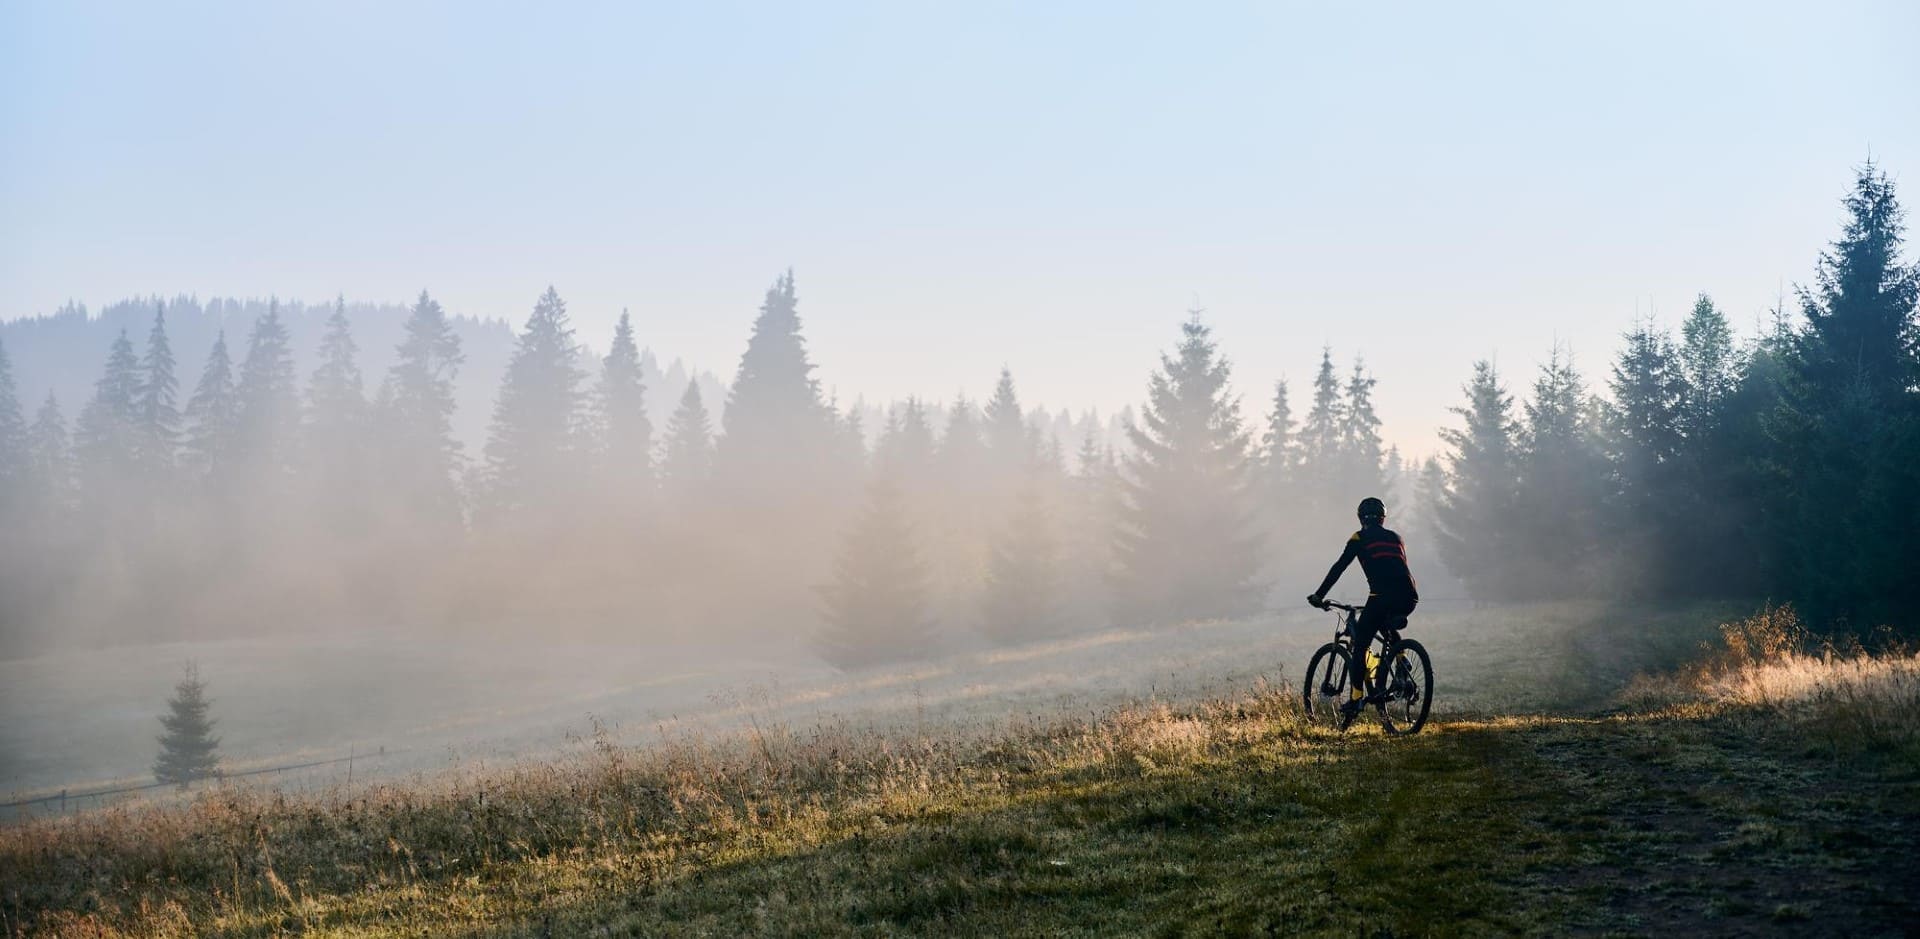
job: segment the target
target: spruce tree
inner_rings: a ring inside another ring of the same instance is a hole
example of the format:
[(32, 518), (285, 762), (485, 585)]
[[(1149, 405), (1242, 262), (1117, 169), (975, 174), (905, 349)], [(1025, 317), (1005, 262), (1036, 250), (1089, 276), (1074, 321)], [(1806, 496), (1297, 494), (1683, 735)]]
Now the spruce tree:
[(830, 583), (818, 589), (824, 602), (825, 627), (818, 640), (819, 653), (829, 663), (841, 668), (854, 668), (921, 658), (929, 653), (933, 635), (928, 614), (926, 574), (902, 493), (891, 473), (879, 471), (868, 485), (865, 508), (843, 538)]
[[(792, 271), (788, 271), (768, 289), (727, 399), (716, 457), (716, 470), (732, 496), (750, 496), (756, 512), (772, 508), (758, 503), (787, 501), (802, 494), (826, 466), (833, 447), (835, 429), (821, 395), (803, 340)], [(790, 485), (768, 486), (761, 484), (770, 465), (785, 468)]]
[(1366, 374), (1362, 361), (1356, 358), (1352, 374), (1347, 386), (1340, 447), (1345, 470), (1344, 481), (1350, 497), (1356, 491), (1364, 495), (1346, 500), (1356, 502), (1367, 495), (1384, 496), (1382, 439), (1380, 433), (1381, 422), (1372, 405), (1371, 394), (1378, 381)]
[(1316, 488), (1321, 480), (1306, 463), (1301, 429), (1294, 417), (1288, 384), (1284, 379), (1276, 382), (1258, 452), (1255, 499), (1269, 546), (1269, 573), (1276, 581), (1293, 579), (1324, 562), (1322, 540), (1332, 536), (1334, 530), (1317, 529), (1327, 516)]
[(1404, 487), (1406, 483), (1406, 463), (1397, 445), (1388, 446), (1381, 463), (1381, 472), (1378, 496), (1391, 505), (1402, 504), (1405, 496)]
[(202, 478), (225, 477), (234, 459), (238, 435), (237, 409), (230, 357), (222, 330), (217, 336), (185, 413), (187, 424), (185, 447), (187, 464)]
[(93, 396), (81, 413), (77, 428), (77, 447), (82, 466), (83, 486), (97, 509), (120, 501), (121, 487), (136, 476), (137, 434), (139, 426), (138, 399), (141, 386), (139, 364), (125, 331), (121, 330), (111, 347), (104, 373), (96, 382)]
[(29, 435), (17, 393), (11, 365), (4, 344), (0, 344), (0, 509), (17, 500), (28, 468)]
[(454, 480), (463, 452), (452, 431), (452, 418), (455, 408), (454, 381), (464, 360), (461, 343), (439, 303), (423, 290), (410, 310), (394, 362), (385, 378), (379, 401), (388, 484), (398, 502), (440, 530), (439, 537), (458, 529), (462, 521), (461, 501)]
[(1161, 355), (1161, 368), (1151, 377), (1149, 395), (1140, 425), (1127, 428), (1133, 452), (1124, 460), (1122, 521), (1116, 546), (1121, 594), (1118, 614), (1138, 622), (1151, 623), (1246, 615), (1258, 607), (1260, 592), (1254, 581), (1259, 562), (1258, 536), (1252, 533), (1248, 472), (1249, 435), (1242, 425), (1238, 402), (1228, 387), (1230, 364), (1218, 355), (1210, 330), (1195, 313), (1182, 327), (1183, 339), (1174, 356)]
[(608, 477), (623, 492), (636, 497), (651, 485), (652, 427), (647, 415), (639, 352), (628, 313), (623, 310), (607, 355), (603, 359), (600, 377), (594, 396), (599, 435), (599, 454)]
[(1685, 387), (1681, 425), (1683, 432), (1697, 446), (1718, 426), (1721, 411), (1739, 383), (1739, 360), (1734, 346), (1732, 330), (1725, 315), (1715, 307), (1710, 297), (1703, 293), (1697, 299), (1682, 327), (1681, 344), (1676, 352), (1679, 371)]
[(1303, 423), (1300, 436), (1303, 459), (1309, 471), (1323, 479), (1338, 472), (1348, 420), (1345, 403), (1341, 399), (1341, 390), (1329, 348), (1323, 348), (1323, 356), (1314, 381), (1314, 393), (1312, 405)]
[(175, 784), (184, 789), (194, 781), (215, 776), (218, 771), (218, 748), (220, 740), (211, 733), (216, 722), (209, 714), (211, 702), (206, 696), (206, 684), (201, 680), (197, 667), (189, 664), (168, 703), (169, 713), (158, 718), (165, 732), (158, 739), (161, 749), (152, 771), (158, 782)]
[(139, 427), (136, 437), (137, 459), (144, 472), (153, 477), (170, 473), (174, 467), (180, 432), (180, 414), (176, 406), (178, 383), (175, 373), (175, 362), (165, 328), (164, 304), (157, 307), (146, 351), (141, 363), (142, 379), (138, 403)]
[(1260, 449), (1268, 499), (1276, 502), (1285, 500), (1295, 482), (1299, 469), (1299, 436), (1289, 403), (1287, 382), (1283, 379), (1277, 381)]
[(832, 432), (827, 449), (828, 460), (822, 471), (831, 477), (843, 479), (857, 478), (866, 471), (869, 456), (864, 420), (860, 410), (862, 403), (858, 401), (842, 414), (836, 399), (828, 401), (827, 412)]
[(714, 445), (708, 413), (703, 404), (697, 381), (690, 381), (668, 424), (659, 459), (661, 489), (668, 500), (683, 505), (698, 495), (712, 478)]
[(72, 455), (66, 420), (55, 395), (50, 390), (27, 433), (25, 478), (31, 501), (38, 505), (43, 515), (53, 515), (69, 504), (73, 481)]
[(327, 320), (320, 347), (320, 362), (310, 379), (308, 396), (309, 408), (309, 437), (322, 458), (328, 457), (330, 451), (353, 446), (362, 433), (366, 406), (363, 377), (357, 361), (358, 347), (352, 336), (350, 322), (346, 316), (343, 297), (339, 297)]
[[(334, 553), (317, 561), (344, 576), (356, 571), (370, 579), (385, 579), (390, 573), (384, 557), (370, 556), (364, 546), (380, 523), (378, 517), (385, 508), (369, 505), (369, 494), (378, 477), (368, 446), (371, 426), (357, 347), (345, 309), (344, 297), (338, 297), (325, 323), (319, 350), (319, 362), (308, 381), (301, 462), (312, 519), (305, 528), (315, 534), (331, 534), (331, 543), (315, 540), (313, 548)], [(357, 587), (360, 578), (348, 577)]]
[(1449, 449), (1446, 461), (1446, 483), (1436, 502), (1437, 537), (1442, 563), (1461, 580), (1475, 600), (1499, 599), (1505, 595), (1511, 582), (1511, 564), (1520, 545), (1515, 532), (1518, 489), (1518, 460), (1511, 397), (1500, 383), (1497, 370), (1489, 360), (1476, 361), (1472, 378), (1463, 388), (1468, 403), (1451, 410), (1463, 419), (1464, 427), (1443, 429), (1440, 436)]
[(1431, 456), (1419, 462), (1417, 475), (1413, 485), (1413, 502), (1412, 511), (1402, 513), (1412, 524), (1404, 526), (1417, 532), (1425, 540), (1437, 538), (1439, 508), (1446, 496), (1448, 481), (1446, 470), (1439, 457)]
[(1003, 525), (991, 539), (981, 614), (982, 632), (998, 642), (1017, 642), (1057, 635), (1063, 626), (1060, 607), (1060, 556), (1037, 467), (1026, 471)]
[(579, 452), (577, 432), (583, 400), (578, 386), (584, 376), (577, 364), (578, 350), (563, 301), (552, 286), (540, 297), (518, 341), (501, 386), (485, 451), (488, 503), (494, 511), (509, 513), (533, 507), (553, 507), (577, 485)]
[(1606, 583), (1599, 567), (1608, 472), (1596, 405), (1569, 356), (1556, 349), (1541, 369), (1530, 398), (1524, 404), (1525, 420), (1521, 442), (1517, 519), (1528, 551), (1515, 560), (1520, 577), (1514, 585), (1522, 598), (1587, 596)]
[(236, 427), (240, 458), (263, 475), (253, 479), (265, 483), (278, 475), (291, 472), (294, 466), (293, 434), (299, 412), (297, 385), (289, 335), (279, 316), (277, 300), (273, 301), (251, 329), (247, 354), (241, 362), (235, 387)]
[(998, 482), (1004, 487), (1016, 485), (1029, 468), (1035, 457), (1035, 441), (1019, 404), (1010, 370), (1003, 366), (993, 396), (985, 407), (985, 438)]
[(1920, 322), (1920, 268), (1901, 260), (1905, 221), (1890, 178), (1870, 162), (1861, 169), (1844, 204), (1848, 214), (1841, 236), (1819, 259), (1814, 287), (1799, 291), (1805, 324), (1792, 345), (1779, 405), (1767, 419), (1777, 519), (1769, 537), (1793, 593), (1816, 621), (1847, 621), (1858, 629), (1881, 623), (1920, 625), (1920, 586), (1906, 557), (1898, 551), (1835, 552), (1835, 544), (1882, 545), (1901, 543), (1905, 524), (1920, 508), (1920, 396)]
[(1816, 395), (1831, 401), (1848, 392), (1847, 386), (1857, 384), (1869, 403), (1886, 407), (1907, 397), (1915, 386), (1916, 346), (1920, 336), (1915, 319), (1916, 302), (1920, 302), (1920, 269), (1900, 259), (1904, 235), (1904, 215), (1890, 178), (1870, 161), (1859, 170), (1853, 191), (1843, 201), (1849, 215), (1841, 236), (1818, 261), (1814, 287), (1798, 291), (1807, 327), (1797, 357), (1802, 379)]
[(1617, 504), (1613, 513), (1624, 537), (1623, 554), (1641, 568), (1627, 581), (1632, 587), (1659, 594), (1669, 594), (1693, 578), (1681, 575), (1685, 555), (1674, 552), (1706, 546), (1685, 543), (1696, 521), (1693, 511), (1675, 517), (1675, 510), (1690, 508), (1683, 465), (1685, 382), (1677, 354), (1668, 336), (1643, 323), (1627, 334), (1626, 345), (1613, 366), (1610, 385), (1614, 402), (1609, 421), (1610, 450)]
[[(1356, 482), (1350, 479), (1349, 451), (1346, 445), (1349, 423), (1348, 410), (1329, 348), (1325, 348), (1315, 376), (1312, 402), (1300, 428), (1297, 447), (1299, 458), (1292, 503), (1281, 511), (1296, 520), (1299, 531), (1317, 533), (1336, 531), (1352, 522), (1352, 506), (1369, 493), (1355, 494)], [(1308, 565), (1304, 559), (1288, 558), (1284, 563), (1288, 568), (1301, 565), (1317, 567), (1325, 548), (1308, 549), (1313, 561)], [(1295, 538), (1282, 540), (1283, 550), (1309, 544), (1309, 539)]]
[(20, 404), (5, 347), (0, 344), (0, 654), (15, 655), (14, 644), (26, 641), (24, 626), (32, 616), (26, 596), (33, 578), (26, 569), (34, 557), (45, 553), (37, 526), (30, 525), (34, 515), (44, 510), (44, 497), (34, 485), (30, 436)]
[(993, 508), (995, 495), (994, 456), (987, 443), (979, 410), (962, 394), (948, 407), (945, 424), (937, 450), (937, 497), (927, 501), (925, 521), (932, 534), (927, 541), (928, 560), (933, 571), (938, 619), (955, 624), (971, 622), (977, 615), (988, 560), (987, 539), (999, 513)]
[(981, 421), (976, 407), (962, 394), (948, 409), (946, 424), (940, 440), (938, 457), (955, 496), (970, 503), (981, 497), (981, 486), (991, 455), (981, 429)]
[(925, 404), (916, 397), (909, 397), (904, 403), (889, 413), (889, 423), (879, 439), (875, 455), (877, 467), (894, 474), (911, 500), (926, 500), (935, 486), (936, 442)]
[(1115, 579), (1113, 534), (1118, 524), (1119, 490), (1117, 469), (1111, 449), (1102, 444), (1097, 428), (1089, 427), (1077, 452), (1074, 473), (1068, 481), (1066, 516), (1063, 522), (1065, 618), (1074, 628), (1091, 628), (1105, 623), (1113, 606), (1110, 589)]

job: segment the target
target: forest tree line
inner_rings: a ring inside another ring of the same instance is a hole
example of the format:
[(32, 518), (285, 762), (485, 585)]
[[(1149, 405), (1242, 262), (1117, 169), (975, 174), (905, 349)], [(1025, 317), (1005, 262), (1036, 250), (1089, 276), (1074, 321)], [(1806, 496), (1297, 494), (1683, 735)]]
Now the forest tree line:
[[(462, 349), (441, 306), (424, 291), (409, 310), (393, 363), (376, 381), (362, 374), (350, 320), (336, 308), (311, 374), (295, 374), (288, 333), (271, 306), (244, 337), (218, 337), (198, 377), (178, 376), (161, 307), (141, 345), (121, 333), (89, 398), (71, 420), (57, 398), (23, 408), (0, 347), (0, 508), (5, 524), (0, 638), (8, 655), (68, 644), (436, 623), (461, 633), (630, 635), (671, 641), (790, 640), (845, 666), (913, 657), (957, 644), (1021, 641), (1103, 626), (1247, 615), (1306, 590), (1333, 555), (1361, 496), (1382, 495), (1413, 542), (1416, 573), (1455, 575), (1474, 599), (1795, 600), (1823, 621), (1912, 626), (1915, 579), (1888, 541), (1915, 501), (1920, 380), (1915, 268), (1901, 260), (1902, 219), (1890, 179), (1869, 164), (1846, 199), (1847, 222), (1795, 304), (1746, 343), (1704, 294), (1674, 334), (1637, 322), (1597, 385), (1555, 349), (1518, 402), (1492, 361), (1474, 364), (1443, 453), (1408, 466), (1383, 440), (1364, 363), (1341, 369), (1327, 351), (1303, 401), (1282, 381), (1249, 421), (1210, 329), (1196, 313), (1149, 379), (1147, 398), (1118, 448), (1096, 433), (1066, 441), (1027, 418), (1006, 370), (985, 404), (907, 400), (889, 407), (877, 435), (822, 394), (805, 344), (791, 272), (768, 289), (725, 401), (643, 384), (633, 323), (623, 314), (604, 356), (587, 362), (560, 296), (551, 288), (535, 302), (498, 389), (484, 446), (470, 453), (451, 432)], [(647, 417), (652, 394), (678, 398), (665, 427)]]

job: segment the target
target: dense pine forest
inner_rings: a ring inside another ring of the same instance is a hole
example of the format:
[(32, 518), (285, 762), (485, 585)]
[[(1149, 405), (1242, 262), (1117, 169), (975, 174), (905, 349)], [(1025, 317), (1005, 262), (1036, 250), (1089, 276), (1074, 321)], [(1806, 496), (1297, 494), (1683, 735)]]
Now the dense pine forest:
[(1227, 338), (1191, 313), (1148, 376), (1146, 397), (1116, 437), (1098, 423), (1040, 420), (1022, 405), (1017, 377), (1003, 370), (986, 402), (904, 400), (879, 409), (839, 404), (814, 377), (791, 271), (769, 286), (725, 396), (692, 380), (650, 385), (630, 318), (588, 354), (557, 290), (542, 293), (517, 336), (477, 447), (458, 436), (455, 384), (467, 356), (454, 320), (424, 291), (373, 373), (342, 302), (325, 318), (312, 370), (297, 372), (288, 321), (270, 304), (242, 335), (216, 334), (196, 374), (182, 374), (165, 304), (154, 304), (145, 333), (114, 337), (86, 400), (20, 400), (7, 355), (36, 357), (36, 348), (0, 349), (0, 655), (17, 656), (62, 646), (359, 628), (627, 636), (636, 641), (788, 640), (846, 667), (912, 658), (958, 644), (1009, 643), (1099, 627), (1242, 616), (1306, 593), (1337, 547), (1359, 497), (1380, 494), (1415, 547), (1415, 571), (1479, 600), (1587, 598), (1656, 602), (1706, 597), (1796, 603), (1814, 623), (1847, 630), (1914, 629), (1919, 586), (1896, 536), (1920, 493), (1920, 271), (1902, 253), (1903, 219), (1891, 178), (1870, 163), (1859, 171), (1836, 239), (1758, 335), (1738, 338), (1727, 313), (1702, 294), (1674, 332), (1655, 322), (1634, 322), (1610, 362), (1591, 370), (1556, 348), (1528, 375), (1472, 362), (1443, 453), (1413, 462), (1384, 445), (1365, 361), (1325, 354), (1309, 385), (1261, 391), (1253, 414), (1232, 382)]

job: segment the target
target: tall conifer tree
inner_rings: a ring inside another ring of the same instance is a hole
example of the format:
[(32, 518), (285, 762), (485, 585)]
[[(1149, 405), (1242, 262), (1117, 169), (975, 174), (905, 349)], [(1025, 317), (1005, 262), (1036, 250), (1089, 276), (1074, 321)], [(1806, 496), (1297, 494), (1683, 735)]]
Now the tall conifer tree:
[(1282, 378), (1276, 384), (1260, 449), (1269, 498), (1282, 497), (1295, 482), (1299, 467), (1299, 435), (1289, 402), (1288, 385)]
[(1514, 559), (1516, 570), (1524, 572), (1514, 586), (1521, 597), (1561, 597), (1587, 595), (1606, 584), (1598, 564), (1608, 473), (1596, 406), (1571, 358), (1556, 349), (1541, 369), (1529, 399), (1524, 403), (1525, 420), (1521, 442), (1517, 519), (1529, 550)]
[(1304, 459), (1312, 472), (1324, 476), (1337, 471), (1347, 422), (1347, 415), (1330, 348), (1323, 348), (1323, 356), (1314, 381), (1314, 394), (1311, 407), (1303, 423), (1300, 436)]
[(1010, 369), (1002, 368), (993, 394), (985, 409), (985, 437), (994, 465), (994, 473), (1005, 483), (1014, 484), (1028, 469), (1035, 456), (1035, 442), (1019, 403)]
[(21, 490), (28, 463), (28, 433), (13, 376), (11, 363), (4, 344), (0, 344), (0, 510), (15, 500)]
[(1710, 297), (1703, 293), (1698, 298), (1683, 324), (1681, 344), (1675, 352), (1678, 367), (1685, 389), (1682, 405), (1681, 429), (1696, 446), (1711, 435), (1721, 416), (1721, 410), (1737, 388), (1739, 377), (1739, 361), (1733, 342), (1733, 333), (1725, 315), (1715, 307)]
[(180, 431), (180, 414), (176, 405), (178, 383), (175, 373), (175, 360), (165, 328), (164, 304), (157, 307), (145, 354), (141, 362), (142, 380), (138, 403), (139, 421), (136, 443), (139, 450), (137, 458), (145, 473), (155, 477), (171, 472), (175, 463)]
[(357, 361), (358, 347), (352, 336), (351, 324), (346, 315), (343, 297), (338, 297), (326, 324), (320, 347), (320, 363), (311, 377), (308, 396), (309, 405), (310, 437), (317, 446), (328, 450), (352, 446), (363, 429), (364, 411), (366, 406), (363, 375)]
[(293, 432), (298, 416), (298, 394), (289, 334), (279, 315), (277, 299), (255, 323), (250, 334), (247, 354), (241, 362), (235, 390), (237, 432), (242, 459), (266, 476), (254, 478), (261, 482), (294, 469)]
[(1230, 364), (1219, 356), (1210, 331), (1196, 312), (1182, 327), (1183, 339), (1174, 356), (1162, 355), (1160, 368), (1152, 377), (1141, 426), (1128, 428), (1134, 452), (1125, 459), (1124, 499), (1117, 551), (1122, 592), (1120, 613), (1137, 621), (1168, 623), (1189, 619), (1244, 615), (1258, 607), (1260, 592), (1254, 581), (1258, 563), (1258, 538), (1252, 531), (1248, 483), (1249, 436), (1241, 422), (1239, 403), (1228, 387)]
[(583, 400), (578, 386), (584, 376), (577, 364), (578, 350), (563, 301), (551, 285), (538, 301), (518, 341), (501, 386), (485, 454), (489, 501), (494, 509), (507, 512), (542, 505), (550, 506), (573, 491), (579, 467), (578, 427)]
[(120, 501), (122, 488), (136, 473), (137, 444), (135, 437), (139, 429), (138, 396), (142, 385), (137, 357), (123, 329), (112, 344), (103, 376), (96, 382), (93, 396), (81, 413), (77, 429), (79, 455), (82, 462), (83, 483), (90, 499), (99, 509)]
[(27, 433), (27, 456), (26, 477), (32, 500), (39, 505), (43, 515), (55, 515), (69, 504), (73, 479), (72, 457), (66, 420), (55, 394), (50, 390)]
[(396, 348), (396, 360), (389, 370), (379, 396), (390, 487), (401, 504), (427, 519), (444, 533), (459, 529), (462, 520), (460, 498), (453, 479), (462, 459), (462, 448), (452, 432), (452, 418), (455, 408), (454, 383), (464, 359), (461, 343), (440, 304), (423, 290), (409, 312), (402, 341)]
[(1441, 560), (1477, 600), (1503, 597), (1511, 583), (1511, 563), (1520, 545), (1514, 530), (1519, 483), (1512, 400), (1491, 361), (1476, 361), (1472, 378), (1464, 388), (1467, 405), (1451, 409), (1464, 420), (1464, 427), (1442, 429), (1441, 438), (1448, 445), (1446, 484), (1436, 503), (1436, 518)]
[[(1372, 404), (1372, 393), (1377, 381), (1366, 373), (1361, 361), (1357, 357), (1347, 387), (1341, 440), (1342, 462), (1346, 469), (1345, 484), (1350, 488), (1346, 495), (1351, 497), (1354, 491), (1378, 497), (1385, 494), (1383, 471), (1383, 443), (1380, 433), (1381, 422)], [(1358, 502), (1358, 497), (1346, 501)]]
[(991, 539), (980, 621), (986, 635), (1000, 642), (1017, 642), (1057, 635), (1064, 625), (1060, 608), (1061, 579), (1059, 545), (1054, 533), (1054, 521), (1043, 494), (1039, 466), (1026, 469), (1003, 525)]
[(1623, 554), (1638, 567), (1628, 587), (1666, 594), (1681, 585), (1682, 554), (1673, 553), (1704, 546), (1684, 543), (1696, 517), (1690, 511), (1676, 519), (1675, 510), (1689, 505), (1683, 463), (1686, 383), (1670, 338), (1646, 323), (1626, 334), (1626, 346), (1614, 363), (1610, 385), (1613, 398), (1609, 438), (1616, 499), (1614, 529), (1624, 537)]
[(821, 588), (826, 624), (818, 643), (823, 658), (837, 667), (852, 668), (921, 658), (929, 653), (932, 640), (925, 569), (919, 554), (916, 534), (899, 487), (891, 472), (877, 472), (867, 488), (867, 504), (843, 538), (830, 583)]
[(659, 459), (662, 491), (669, 500), (683, 505), (702, 491), (711, 478), (714, 448), (709, 416), (703, 404), (697, 381), (690, 381), (668, 424)]
[(600, 441), (599, 451), (609, 479), (615, 481), (620, 490), (637, 495), (651, 484), (652, 427), (647, 415), (639, 352), (628, 313), (623, 310), (608, 352), (602, 361), (601, 373), (594, 395)]
[[(835, 429), (822, 396), (803, 340), (792, 271), (788, 271), (768, 289), (726, 403), (716, 460), (718, 473), (732, 492), (760, 491), (759, 499), (796, 496), (805, 489), (805, 481), (821, 472), (833, 447)], [(788, 469), (790, 481), (800, 484), (792, 487), (762, 487), (756, 483), (772, 464)]]
[(1766, 421), (1776, 475), (1772, 488), (1778, 509), (1771, 537), (1793, 591), (1816, 619), (1843, 619), (1860, 628), (1876, 623), (1920, 624), (1920, 580), (1911, 576), (1911, 561), (1898, 551), (1835, 552), (1835, 544), (1889, 545), (1902, 542), (1906, 523), (1920, 510), (1920, 374), (1920, 266), (1901, 260), (1905, 219), (1889, 176), (1870, 162), (1861, 168), (1844, 204), (1848, 214), (1841, 235), (1819, 259), (1814, 287), (1799, 291), (1805, 325), (1792, 345), (1780, 403)]
[(234, 459), (238, 440), (237, 405), (235, 400), (231, 360), (222, 330), (217, 336), (185, 412), (187, 423), (185, 451), (188, 464), (202, 478), (225, 477)]

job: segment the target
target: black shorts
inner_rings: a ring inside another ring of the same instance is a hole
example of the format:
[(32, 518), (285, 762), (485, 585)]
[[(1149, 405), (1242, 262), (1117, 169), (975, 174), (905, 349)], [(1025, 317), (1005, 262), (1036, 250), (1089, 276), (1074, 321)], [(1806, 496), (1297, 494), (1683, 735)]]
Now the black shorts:
[(1409, 616), (1418, 603), (1414, 598), (1375, 595), (1370, 597), (1360, 613), (1355, 629), (1368, 640), (1382, 628), (1392, 624), (1397, 620)]

